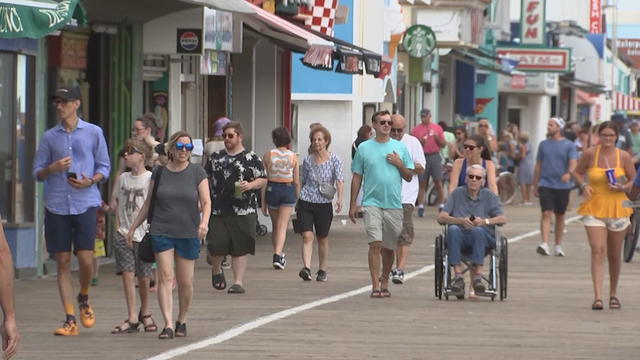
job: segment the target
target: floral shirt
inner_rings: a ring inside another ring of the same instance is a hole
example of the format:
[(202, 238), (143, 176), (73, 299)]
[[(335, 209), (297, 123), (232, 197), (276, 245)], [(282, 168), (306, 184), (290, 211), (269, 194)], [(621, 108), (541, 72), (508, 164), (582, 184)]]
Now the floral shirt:
[[(313, 154), (308, 156), (303, 161), (301, 176), (301, 180), (302, 186), (300, 196), (303, 201), (314, 203), (331, 203), (332, 201), (322, 196), (319, 190), (319, 182), (328, 183), (334, 186), (336, 181), (344, 181), (342, 166), (342, 162), (338, 156), (332, 153), (328, 161), (321, 164), (316, 164)], [(315, 179), (317, 175), (320, 179)]]
[(253, 214), (257, 212), (259, 190), (252, 190), (245, 192), (239, 197), (235, 197), (235, 183), (241, 181), (246, 181), (251, 182), (259, 178), (266, 178), (267, 175), (264, 169), (262, 161), (258, 155), (251, 151), (244, 150), (234, 156), (227, 154), (226, 149), (212, 154), (210, 159), (205, 168), (210, 180), (212, 204), (212, 215), (240, 215), (238, 216)]

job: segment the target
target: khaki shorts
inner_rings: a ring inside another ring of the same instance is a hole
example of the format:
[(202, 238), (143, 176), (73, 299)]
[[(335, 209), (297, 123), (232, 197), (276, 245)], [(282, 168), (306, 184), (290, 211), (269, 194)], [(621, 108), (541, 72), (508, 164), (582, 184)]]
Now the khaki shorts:
[(409, 246), (413, 243), (414, 237), (414, 230), (413, 217), (414, 205), (410, 204), (403, 204), (403, 213), (402, 230), (399, 237), (399, 244), (405, 246)]
[(398, 239), (402, 230), (403, 214), (403, 209), (383, 209), (375, 207), (371, 207), (367, 206), (362, 208), (365, 227), (368, 243), (379, 241), (383, 241), (383, 247), (391, 250), (395, 250), (398, 244)]
[(630, 224), (630, 220), (628, 217), (618, 218), (599, 218), (591, 216), (583, 216), (583, 223), (585, 227), (606, 227), (610, 231), (624, 231)]

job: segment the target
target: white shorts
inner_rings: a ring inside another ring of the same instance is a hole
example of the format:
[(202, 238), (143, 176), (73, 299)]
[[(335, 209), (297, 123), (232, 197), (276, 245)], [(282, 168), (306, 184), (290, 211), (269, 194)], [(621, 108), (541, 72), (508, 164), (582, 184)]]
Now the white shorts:
[(624, 231), (630, 224), (630, 220), (628, 217), (618, 218), (599, 218), (592, 216), (583, 216), (583, 222), (584, 226), (597, 227), (606, 227), (610, 231)]

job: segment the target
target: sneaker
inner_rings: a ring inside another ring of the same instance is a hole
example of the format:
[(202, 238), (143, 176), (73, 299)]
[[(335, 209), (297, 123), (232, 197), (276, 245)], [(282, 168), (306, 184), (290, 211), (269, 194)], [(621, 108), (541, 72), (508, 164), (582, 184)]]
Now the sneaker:
[(403, 270), (399, 269), (395, 269), (392, 273), (392, 282), (395, 284), (403, 284), (404, 280), (404, 274)]
[(227, 256), (224, 256), (222, 263), (221, 264), (223, 265), (221, 265), (223, 269), (230, 269), (231, 267), (231, 266), (228, 260)]
[(88, 295), (83, 295), (79, 294), (77, 299), (79, 304), (81, 322), (84, 328), (92, 328), (95, 324), (95, 314), (92, 308), (88, 302)]
[(418, 213), (417, 211), (418, 217), (424, 217), (424, 214), (425, 210), (423, 206), (420, 206), (418, 209)]
[(556, 256), (564, 257), (565, 255), (565, 254), (562, 247), (559, 245), (555, 245), (555, 247), (554, 252)]
[(310, 281), (312, 278), (311, 272), (309, 268), (305, 267), (304, 267), (300, 270), (299, 275), (299, 277), (303, 279), (305, 281)]
[(281, 255), (275, 254), (273, 256), (273, 265), (274, 269), (278, 270), (282, 270), (285, 269), (286, 265), (286, 262), (285, 255), (283, 252)]
[(320, 281), (322, 282), (327, 281), (327, 273), (325, 270), (319, 269), (317, 273), (316, 281)]
[(76, 321), (72, 320), (68, 321), (65, 321), (62, 326), (54, 331), (54, 335), (59, 336), (77, 336), (79, 333), (78, 327)]
[(450, 293), (453, 295), (464, 295), (465, 282), (462, 276), (456, 276), (453, 281), (450, 287)]
[(485, 286), (483, 282), (481, 277), (476, 277), (473, 281), (473, 288), (475, 293), (477, 294), (481, 294), (485, 292)]
[(537, 248), (537, 253), (541, 255), (547, 256), (551, 254), (550, 253), (549, 248), (547, 243), (541, 243)]

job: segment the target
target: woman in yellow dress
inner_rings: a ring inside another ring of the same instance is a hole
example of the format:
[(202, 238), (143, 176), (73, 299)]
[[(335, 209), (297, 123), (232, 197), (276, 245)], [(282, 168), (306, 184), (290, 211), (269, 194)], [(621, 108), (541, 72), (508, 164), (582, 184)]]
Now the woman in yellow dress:
[[(591, 272), (594, 290), (594, 301), (592, 305), (592, 310), (603, 310), (602, 293), (603, 269), (605, 254), (608, 259), (610, 279), (610, 288), (609, 309), (620, 309), (621, 304), (617, 296), (617, 288), (621, 265), (621, 248), (627, 228), (630, 223), (629, 217), (632, 213), (631, 209), (622, 207), (623, 201), (629, 199), (626, 194), (634, 183), (628, 179), (634, 179), (636, 172), (629, 154), (616, 148), (616, 143), (619, 133), (616, 124), (609, 122), (604, 122), (599, 126), (598, 133), (600, 140), (599, 145), (584, 151), (579, 161), (574, 175), (584, 194), (584, 201), (577, 212), (584, 216), (583, 220), (591, 249)], [(613, 172), (613, 176), (608, 176), (607, 172)]]

